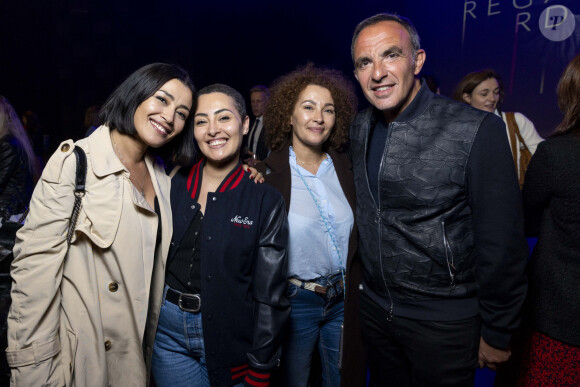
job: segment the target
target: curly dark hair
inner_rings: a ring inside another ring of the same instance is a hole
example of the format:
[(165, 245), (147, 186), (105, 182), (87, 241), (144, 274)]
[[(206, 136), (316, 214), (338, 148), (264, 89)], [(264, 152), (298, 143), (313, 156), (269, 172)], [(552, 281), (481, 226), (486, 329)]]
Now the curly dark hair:
[(322, 146), (324, 150), (331, 149), (338, 150), (344, 147), (348, 140), (348, 132), (350, 123), (357, 111), (357, 99), (353, 85), (339, 70), (317, 67), (313, 63), (309, 64), (279, 78), (275, 81), (270, 89), (270, 98), (264, 114), (264, 126), (266, 130), (266, 142), (271, 150), (278, 150), (291, 140), (292, 132), (290, 120), (300, 94), (308, 85), (318, 85), (329, 90), (334, 102), (336, 113), (335, 125), (329, 137)]

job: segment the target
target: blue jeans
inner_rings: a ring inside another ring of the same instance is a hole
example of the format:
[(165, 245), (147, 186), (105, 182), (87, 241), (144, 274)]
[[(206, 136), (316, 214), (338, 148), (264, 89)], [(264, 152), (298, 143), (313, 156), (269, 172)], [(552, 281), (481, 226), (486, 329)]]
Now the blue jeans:
[(196, 314), (183, 311), (176, 305), (164, 299), (168, 288), (166, 284), (164, 292), (164, 298), (161, 308), (152, 359), (152, 373), (158, 387), (210, 387), (206, 363), (201, 313)]
[(340, 371), (338, 367), (338, 357), (340, 337), (340, 328), (344, 318), (344, 302), (342, 296), (329, 304), (323, 296), (309, 290), (301, 289), (293, 284), (289, 284), (287, 295), (292, 306), (290, 318), (288, 335), (284, 344), (282, 361), (283, 377), (288, 387), (304, 387), (308, 385), (312, 355), (317, 344), (321, 358), (322, 368), (322, 380), (325, 387), (340, 386)]

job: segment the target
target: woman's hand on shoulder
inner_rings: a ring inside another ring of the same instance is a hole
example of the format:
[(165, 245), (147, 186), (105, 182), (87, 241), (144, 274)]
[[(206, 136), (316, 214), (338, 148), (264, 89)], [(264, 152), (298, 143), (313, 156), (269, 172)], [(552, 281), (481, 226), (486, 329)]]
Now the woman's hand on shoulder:
[(265, 181), (263, 174), (253, 167), (249, 167), (247, 164), (243, 164), (242, 166), (244, 170), (250, 173), (249, 179), (254, 179), (255, 184), (256, 183), (264, 183)]

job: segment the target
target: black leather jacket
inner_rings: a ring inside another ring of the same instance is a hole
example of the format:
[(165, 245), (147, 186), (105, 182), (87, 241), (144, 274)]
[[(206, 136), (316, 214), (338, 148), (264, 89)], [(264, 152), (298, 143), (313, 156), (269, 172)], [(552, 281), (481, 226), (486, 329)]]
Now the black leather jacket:
[[(202, 229), (201, 263), (202, 313), (203, 330), (209, 379), (212, 386), (227, 386), (242, 382), (248, 367), (261, 374), (268, 374), (279, 362), (284, 328), (290, 313), (290, 304), (286, 297), (287, 281), (287, 251), (288, 227), (284, 200), (278, 191), (266, 184), (255, 184), (239, 164), (224, 180), (215, 192), (208, 194)], [(199, 207), (197, 199), (201, 185), (204, 159), (191, 169), (181, 168), (172, 180), (171, 197), (174, 231), (167, 262), (171, 261), (183, 238), (187, 238), (187, 231)]]
[[(485, 338), (487, 342), (498, 347), (506, 347), (509, 342), (509, 332), (517, 326), (517, 318), (525, 293), (525, 243), (520, 198), (505, 135), (505, 128), (499, 119), (487, 113), (430, 92), (424, 84), (411, 103), (389, 126), (385, 148), (380, 165), (378, 203), (374, 200), (369, 188), (366, 160), (367, 142), (378, 111), (372, 107), (358, 114), (351, 127), (351, 150), (357, 195), (357, 221), (359, 229), (359, 250), (363, 264), (365, 284), (380, 297), (392, 303), (393, 298), (407, 303), (428, 302), (443, 300), (465, 300), (482, 315), (483, 331), (494, 331)], [(485, 124), (484, 131), (491, 131), (500, 153), (491, 165), (496, 171), (478, 171), (484, 168), (470, 168), (470, 157), (478, 130)], [(473, 169), (486, 175), (487, 188), (470, 192)], [(488, 211), (491, 206), (486, 200), (493, 204), (505, 205), (510, 211), (494, 214)], [(496, 237), (493, 228), (506, 228), (510, 231)]]
[(31, 197), (33, 185), (32, 176), (30, 172), (28, 160), (19, 142), (14, 137), (10, 136), (0, 140), (0, 217), (3, 218), (22, 213), (28, 205)]

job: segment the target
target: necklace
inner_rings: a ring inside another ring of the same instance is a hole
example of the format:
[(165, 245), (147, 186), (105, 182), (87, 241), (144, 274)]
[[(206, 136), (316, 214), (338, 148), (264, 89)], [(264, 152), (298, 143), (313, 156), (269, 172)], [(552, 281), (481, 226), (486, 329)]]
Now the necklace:
[(302, 166), (315, 166), (322, 162), (322, 161), (326, 159), (326, 153), (322, 154), (322, 155), (320, 160), (314, 163), (305, 163), (304, 161), (300, 161), (297, 156), (296, 159), (297, 163), (301, 165)]
[[(339, 267), (342, 276), (343, 282), (343, 291), (346, 295), (346, 290), (345, 283), (346, 285), (345, 276), (345, 271), (342, 259), (340, 254), (340, 250), (338, 245), (330, 222), (324, 214), (322, 209), (315, 195), (307, 183), (299, 168), (295, 167), (298, 174), (303, 183), (313, 200), (317, 208), (322, 219), (326, 229), (331, 239), (338, 257)], [(323, 159), (327, 157), (325, 154)], [(331, 264), (332, 267), (332, 261)]]
[(112, 132), (110, 136), (114, 149), (115, 153), (118, 157), (122, 164), (128, 169), (130, 174), (129, 178), (130, 180), (133, 184), (139, 191), (144, 198), (145, 196), (144, 187), (146, 183), (147, 170), (146, 167), (143, 173), (142, 184), (135, 180), (137, 179), (134, 180), (133, 176), (135, 175), (128, 166), (126, 162), (125, 162), (117, 145), (113, 137), (113, 136)]

